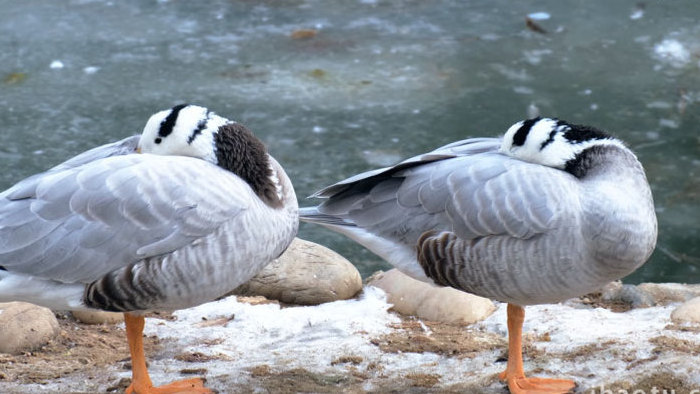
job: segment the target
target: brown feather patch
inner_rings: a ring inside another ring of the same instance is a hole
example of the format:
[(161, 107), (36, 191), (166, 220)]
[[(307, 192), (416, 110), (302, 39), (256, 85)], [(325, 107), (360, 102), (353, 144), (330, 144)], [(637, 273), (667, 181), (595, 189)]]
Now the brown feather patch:
[(459, 247), (458, 237), (453, 232), (439, 232), (433, 230), (422, 233), (416, 244), (417, 259), (427, 276), (439, 285), (452, 287), (460, 290), (464, 290), (458, 281), (464, 267), (464, 260)]
[(276, 208), (282, 206), (282, 202), (277, 193), (277, 185), (270, 179), (273, 175), (266, 148), (263, 143), (244, 126), (237, 123), (231, 123), (220, 127), (215, 136), (217, 149), (216, 154), (218, 165), (236, 174), (248, 183), (256, 194), (268, 205)]

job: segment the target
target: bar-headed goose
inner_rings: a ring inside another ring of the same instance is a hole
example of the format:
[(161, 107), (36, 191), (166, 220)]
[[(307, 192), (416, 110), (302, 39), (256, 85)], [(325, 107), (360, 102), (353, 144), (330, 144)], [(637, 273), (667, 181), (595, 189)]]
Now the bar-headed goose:
[(219, 116), (201, 106), (179, 105), (155, 114), (148, 121), (141, 136), (135, 136), (87, 151), (47, 171), (21, 181), (0, 195), (0, 301), (25, 301), (61, 310), (94, 309), (125, 312), (126, 329), (132, 360), (133, 380), (127, 391), (136, 393), (209, 392), (200, 379), (187, 379), (154, 389), (147, 372), (142, 341), (145, 311), (187, 308), (215, 299), (245, 282), (285, 250), (295, 236), (298, 225), (298, 207), (292, 184), (282, 168), (267, 152), (262, 142), (243, 126)]
[(323, 189), (313, 196), (325, 199), (318, 207), (301, 209), (301, 220), (319, 224), (349, 237), (413, 277), (508, 303), (509, 356), (507, 370), (501, 375), (513, 393), (532, 392), (567, 392), (575, 386), (571, 380), (525, 378), (520, 347), (525, 305), (557, 302), (593, 291), (632, 272), (648, 259), (657, 241), (657, 224), (651, 193), (642, 166), (635, 156), (622, 142), (595, 128), (570, 124), (560, 120), (536, 118), (516, 123), (500, 138), (476, 138), (456, 142), (390, 167), (362, 173)]

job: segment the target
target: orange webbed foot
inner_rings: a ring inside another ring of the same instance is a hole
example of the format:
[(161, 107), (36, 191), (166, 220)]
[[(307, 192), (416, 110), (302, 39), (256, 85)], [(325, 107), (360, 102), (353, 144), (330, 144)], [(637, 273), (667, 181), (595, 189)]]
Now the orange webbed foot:
[(151, 386), (149, 387), (134, 387), (133, 382), (126, 390), (126, 394), (176, 394), (174, 393), (183, 394), (210, 394), (214, 392), (204, 386), (204, 380), (200, 378), (189, 379), (179, 380), (168, 384), (156, 387)]
[(524, 373), (522, 355), (522, 326), (524, 318), (524, 311), (523, 307), (509, 303), (507, 307), (508, 319), (509, 344), (508, 353), (508, 364), (506, 370), (498, 376), (500, 379), (506, 381), (511, 394), (562, 394), (571, 392), (575, 388), (575, 384), (572, 380), (537, 378), (527, 378)]
[(499, 379), (506, 381), (508, 385), (511, 394), (563, 394), (572, 392), (576, 384), (572, 380), (562, 379), (558, 379), (538, 378), (534, 377), (528, 378), (523, 375), (519, 375), (507, 376), (507, 371), (505, 371), (499, 375)]

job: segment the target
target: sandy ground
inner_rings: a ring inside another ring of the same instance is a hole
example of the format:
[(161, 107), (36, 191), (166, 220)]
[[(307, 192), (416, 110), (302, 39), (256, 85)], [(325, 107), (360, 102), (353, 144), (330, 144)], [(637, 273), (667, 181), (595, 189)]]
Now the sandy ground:
[[(505, 304), (484, 322), (467, 327), (423, 321), (393, 313), (380, 291), (367, 287), (361, 299), (336, 302), (314, 307), (285, 307), (256, 298), (233, 297), (173, 314), (150, 315), (146, 325), (146, 351), (153, 380), (158, 383), (194, 376), (206, 376), (208, 386), (220, 392), (261, 393), (358, 393), (362, 392), (431, 393), (445, 392), (506, 393), (507, 389), (496, 377), (506, 364)], [(585, 302), (573, 299), (563, 304), (528, 307), (526, 314), (525, 359), (526, 371), (533, 375), (572, 378), (578, 383), (577, 392), (600, 393), (602, 388), (617, 393), (652, 393), (654, 389), (684, 394), (700, 388), (700, 326), (678, 326), (668, 319), (674, 305), (637, 309), (620, 304), (606, 304), (589, 298)], [(68, 313), (58, 313), (62, 334), (41, 349), (20, 355), (0, 355), (0, 393), (123, 392), (130, 380), (130, 366), (123, 325), (87, 325), (76, 322)]]

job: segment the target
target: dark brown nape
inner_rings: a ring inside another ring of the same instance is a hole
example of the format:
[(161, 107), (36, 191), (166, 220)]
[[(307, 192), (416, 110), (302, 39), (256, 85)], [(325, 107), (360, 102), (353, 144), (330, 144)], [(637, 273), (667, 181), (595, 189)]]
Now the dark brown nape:
[(564, 170), (569, 173), (580, 179), (586, 176), (595, 165), (605, 161), (601, 159), (609, 149), (617, 149), (606, 146), (599, 146), (594, 145), (580, 152), (576, 156), (565, 163)]
[(278, 196), (276, 186), (271, 179), (272, 173), (267, 152), (264, 144), (243, 125), (236, 123), (231, 123), (220, 127), (215, 135), (216, 155), (219, 166), (236, 174), (248, 183), (256, 194), (268, 205), (276, 208), (281, 206), (282, 202)]

